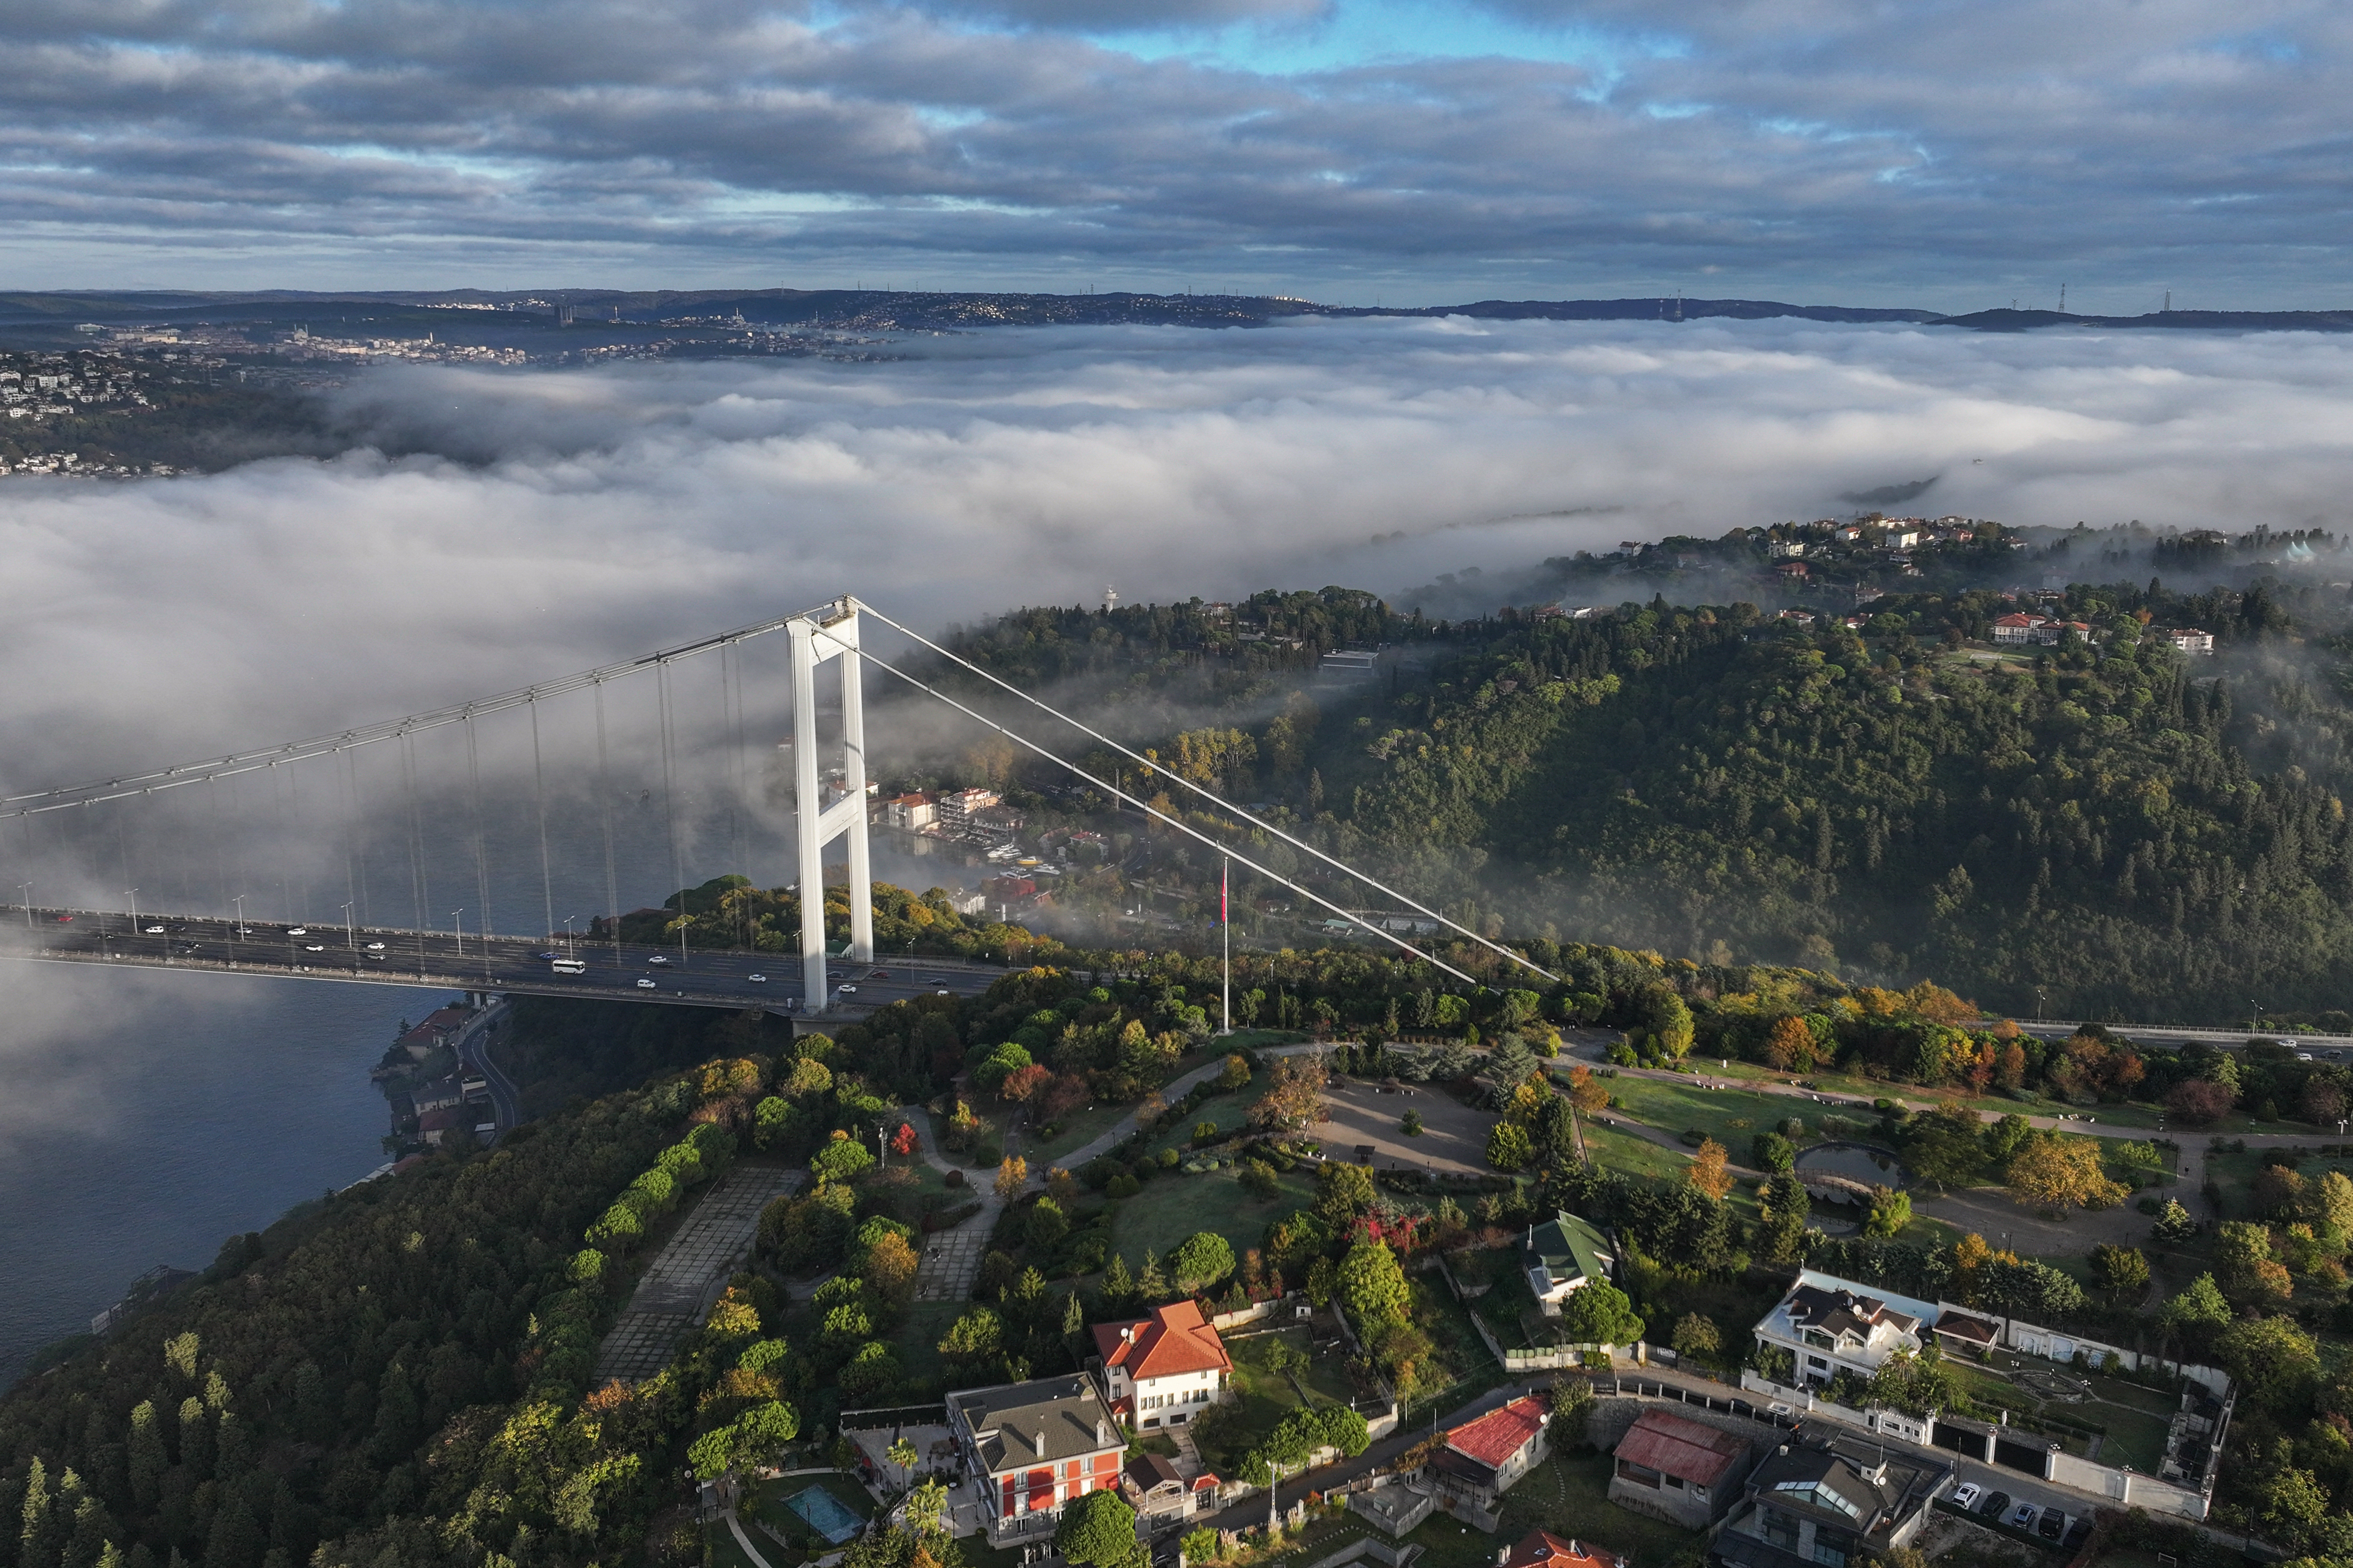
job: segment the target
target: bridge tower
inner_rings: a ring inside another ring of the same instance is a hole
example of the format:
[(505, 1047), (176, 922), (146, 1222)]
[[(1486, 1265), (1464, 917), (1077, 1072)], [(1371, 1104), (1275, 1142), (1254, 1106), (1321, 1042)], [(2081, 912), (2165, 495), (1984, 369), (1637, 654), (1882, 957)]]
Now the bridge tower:
[[(859, 611), (855, 599), (845, 597), (786, 623), (791, 650), (794, 754), (794, 798), (799, 886), (805, 1012), (820, 1010), (830, 1004), (824, 921), (824, 848), (836, 838), (846, 836), (850, 921), (849, 960), (854, 963), (871, 964), (874, 958)], [(842, 795), (829, 805), (825, 803), (819, 763), (817, 700), (818, 671), (825, 663), (838, 660), (840, 685), (843, 756)]]

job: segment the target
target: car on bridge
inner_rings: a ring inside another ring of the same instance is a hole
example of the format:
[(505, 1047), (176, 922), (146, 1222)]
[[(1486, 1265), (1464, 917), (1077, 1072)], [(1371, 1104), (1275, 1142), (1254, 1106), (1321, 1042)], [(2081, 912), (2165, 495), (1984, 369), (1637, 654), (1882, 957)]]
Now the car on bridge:
[(655, 954), (649, 956), (648, 963), (654, 965), (667, 965), (670, 961), (665, 955)]
[(375, 941), (366, 944), (366, 949), (371, 952), (382, 952), (385, 948), (385, 943), (380, 941)]
[(747, 982), (754, 983), (765, 983), (767, 978), (764, 973), (753, 973), (746, 975)]
[(647, 989), (656, 989), (656, 982), (649, 977), (639, 977), (636, 983), (637, 988)]

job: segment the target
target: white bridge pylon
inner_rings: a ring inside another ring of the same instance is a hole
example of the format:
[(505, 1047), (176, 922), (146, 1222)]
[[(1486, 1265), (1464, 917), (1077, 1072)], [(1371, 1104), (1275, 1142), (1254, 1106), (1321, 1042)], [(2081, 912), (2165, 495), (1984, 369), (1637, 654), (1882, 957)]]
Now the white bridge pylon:
[[(824, 1010), (831, 1003), (825, 933), (824, 848), (839, 837), (847, 837), (847, 871), (850, 929), (848, 956), (852, 964), (871, 964), (874, 957), (859, 606), (848, 596), (790, 619), (785, 625), (790, 644), (794, 749), (794, 796), (805, 1009)], [(842, 717), (842, 795), (830, 805), (824, 804), (817, 694), (818, 672), (827, 663), (837, 663)]]

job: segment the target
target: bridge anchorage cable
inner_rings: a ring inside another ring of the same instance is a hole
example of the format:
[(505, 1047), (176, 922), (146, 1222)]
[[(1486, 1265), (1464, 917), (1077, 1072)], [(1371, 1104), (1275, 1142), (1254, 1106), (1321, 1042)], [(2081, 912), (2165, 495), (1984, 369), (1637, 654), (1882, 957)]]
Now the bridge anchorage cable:
[[(1126, 793), (1017, 731), (990, 719), (870, 651), (860, 650), (863, 661), (874, 664), (910, 685), (1079, 777), (1109, 796), (1134, 805), (1139, 810), (1367, 931), (1424, 962), (1479, 990), (1493, 989), (1482, 982), (1342, 907), (1261, 865), (1176, 818)], [(813, 635), (846, 653), (852, 649), (819, 627)]]
[(1562, 978), (1518, 953), (1402, 894), (1312, 845), (1140, 754), (969, 660), (936, 644), (860, 600), (854, 601), (860, 610), (927, 648), (1134, 762), (1148, 777), (1157, 773), (1214, 805), (1219, 810), (1314, 857), (1359, 882), (1437, 921), (1514, 963), (1558, 984)]

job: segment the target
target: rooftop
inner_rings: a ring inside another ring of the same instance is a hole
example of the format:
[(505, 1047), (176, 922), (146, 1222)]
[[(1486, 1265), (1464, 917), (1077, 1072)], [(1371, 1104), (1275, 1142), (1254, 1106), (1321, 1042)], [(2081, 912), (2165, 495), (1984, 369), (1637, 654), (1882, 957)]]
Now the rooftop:
[(1606, 1279), (1609, 1260), (1614, 1255), (1606, 1238), (1588, 1222), (1566, 1211), (1556, 1211), (1555, 1218), (1530, 1231), (1525, 1247), (1534, 1261), (1542, 1263), (1556, 1279), (1569, 1278), (1572, 1271), (1588, 1279)]
[(946, 1400), (953, 1416), (967, 1424), (982, 1461), (993, 1474), (1125, 1447), (1125, 1438), (1092, 1380), (1083, 1374), (1071, 1374), (1019, 1384), (952, 1393)]
[(1122, 1367), (1130, 1378), (1138, 1381), (1198, 1372), (1230, 1370), (1230, 1361), (1214, 1327), (1206, 1321), (1197, 1300), (1187, 1300), (1155, 1308), (1146, 1319), (1093, 1326), (1093, 1336), (1106, 1367)]
[(1499, 1467), (1544, 1428), (1548, 1414), (1544, 1401), (1539, 1396), (1525, 1395), (1447, 1432), (1447, 1447), (1493, 1469)]
[(1750, 1493), (1778, 1509), (1806, 1514), (1841, 1529), (1879, 1536), (1925, 1505), (1952, 1468), (1926, 1458), (1896, 1453), (1876, 1439), (1832, 1435), (1806, 1426), (1762, 1462), (1749, 1481)]
[(1746, 1461), (1750, 1448), (1744, 1439), (1691, 1418), (1662, 1410), (1645, 1410), (1617, 1446), (1614, 1457), (1699, 1486), (1711, 1487)]
[(1626, 1559), (1602, 1551), (1592, 1543), (1559, 1536), (1537, 1528), (1512, 1545), (1500, 1560), (1500, 1568), (1533, 1568), (1539, 1563), (1559, 1568), (1620, 1568)]

